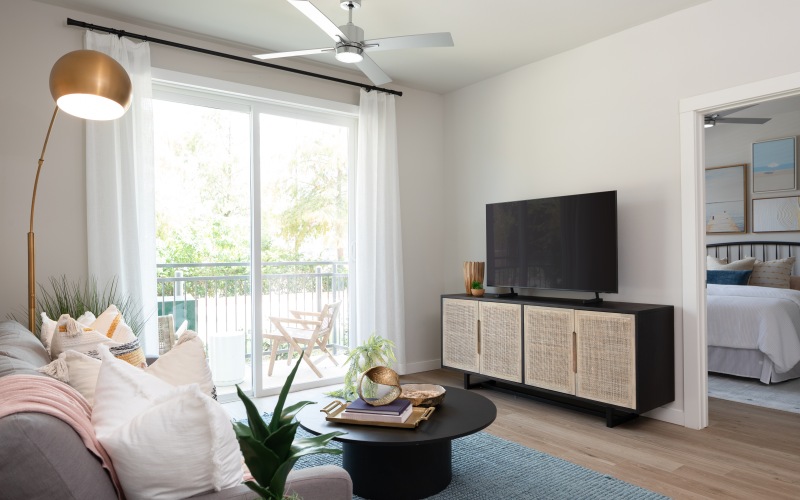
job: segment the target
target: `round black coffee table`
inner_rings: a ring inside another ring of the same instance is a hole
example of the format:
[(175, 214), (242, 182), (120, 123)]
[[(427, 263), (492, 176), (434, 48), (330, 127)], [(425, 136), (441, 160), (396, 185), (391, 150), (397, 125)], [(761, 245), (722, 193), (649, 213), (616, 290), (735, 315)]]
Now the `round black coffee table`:
[(445, 387), (447, 392), (443, 402), (436, 409), (428, 421), (424, 421), (415, 429), (392, 428), (333, 423), (325, 420), (326, 414), (320, 411), (328, 402), (306, 406), (297, 416), (300, 426), (316, 435), (337, 431), (348, 432), (334, 439), (343, 443), (343, 467), (351, 476), (355, 494), (368, 499), (418, 499), (433, 495), (448, 487), (452, 477), (452, 463), (451, 440), (478, 432), (491, 424), (496, 419), (496, 407), (490, 400), (476, 393), (453, 387)]

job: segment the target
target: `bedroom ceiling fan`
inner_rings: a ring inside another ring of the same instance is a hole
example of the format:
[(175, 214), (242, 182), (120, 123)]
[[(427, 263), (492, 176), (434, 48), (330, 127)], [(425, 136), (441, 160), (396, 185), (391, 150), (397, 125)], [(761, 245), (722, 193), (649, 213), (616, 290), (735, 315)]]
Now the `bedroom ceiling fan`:
[(714, 126), (719, 123), (726, 124), (763, 124), (771, 120), (771, 118), (725, 118), (726, 116), (754, 106), (755, 105), (750, 105), (732, 109), (709, 115), (705, 115), (704, 120), (704, 127), (709, 128)]
[(449, 47), (454, 45), (450, 33), (444, 32), (364, 40), (364, 29), (352, 23), (352, 11), (361, 7), (361, 0), (346, 0), (340, 2), (340, 6), (348, 11), (348, 24), (338, 27), (308, 0), (286, 0), (307, 17), (333, 39), (335, 44), (331, 47), (254, 55), (258, 59), (269, 59), (308, 55), (330, 52), (334, 52), (336, 59), (342, 62), (355, 64), (375, 85), (388, 84), (391, 80), (375, 62), (367, 56), (365, 52), (410, 48)]

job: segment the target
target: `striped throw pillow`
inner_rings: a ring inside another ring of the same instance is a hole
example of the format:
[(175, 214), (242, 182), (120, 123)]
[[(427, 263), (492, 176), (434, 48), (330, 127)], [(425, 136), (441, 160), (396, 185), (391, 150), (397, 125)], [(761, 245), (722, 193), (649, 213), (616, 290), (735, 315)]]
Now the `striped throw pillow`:
[(85, 325), (65, 314), (59, 318), (51, 341), (50, 350), (51, 359), (56, 359), (63, 351), (74, 350), (99, 359), (98, 345), (106, 344), (114, 356), (138, 367), (146, 367), (146, 361), (144, 352), (137, 338), (130, 327), (126, 324), (122, 315), (115, 305), (111, 305), (89, 325)]

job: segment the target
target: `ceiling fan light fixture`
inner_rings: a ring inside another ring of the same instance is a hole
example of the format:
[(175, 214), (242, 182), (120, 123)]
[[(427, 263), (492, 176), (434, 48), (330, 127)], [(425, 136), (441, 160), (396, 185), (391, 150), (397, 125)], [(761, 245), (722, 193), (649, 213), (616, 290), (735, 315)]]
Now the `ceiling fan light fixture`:
[(346, 63), (357, 63), (363, 61), (363, 50), (360, 46), (345, 44), (340, 44), (336, 46), (336, 52), (335, 57), (338, 61)]
[(716, 123), (715, 122), (713, 119), (707, 119), (704, 124), (704, 128), (709, 128), (714, 127)]

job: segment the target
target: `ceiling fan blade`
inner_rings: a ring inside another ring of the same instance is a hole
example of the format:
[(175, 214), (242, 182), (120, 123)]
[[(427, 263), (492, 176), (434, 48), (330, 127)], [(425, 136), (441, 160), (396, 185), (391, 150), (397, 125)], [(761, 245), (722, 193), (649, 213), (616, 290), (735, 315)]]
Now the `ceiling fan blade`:
[(770, 118), (716, 118), (714, 121), (717, 123), (748, 124), (763, 124), (771, 120)]
[(715, 113), (717, 117), (723, 117), (755, 106), (756, 105), (745, 105), (747, 106), (743, 106), (727, 110), (722, 111), (718, 113)]
[(412, 48), (441, 47), (452, 47), (454, 44), (451, 34), (447, 32), (440, 33), (433, 33), (383, 38), (368, 40), (364, 40), (365, 50), (372, 51), (378, 51)]
[(268, 59), (272, 59), (290, 57), (308, 55), (316, 54), (333, 51), (333, 48), (319, 48), (320, 49), (297, 50), (299, 51), (280, 52), (270, 53), (255, 55), (253, 57), (264, 60)]
[(286, 0), (307, 17), (327, 34), (336, 42), (341, 41), (348, 42), (350, 41), (344, 33), (329, 19), (308, 0)]
[(375, 62), (365, 54), (363, 54), (363, 60), (354, 64), (370, 79), (374, 85), (382, 85), (391, 82), (391, 80)]

